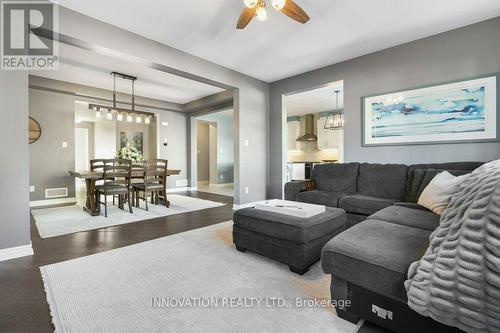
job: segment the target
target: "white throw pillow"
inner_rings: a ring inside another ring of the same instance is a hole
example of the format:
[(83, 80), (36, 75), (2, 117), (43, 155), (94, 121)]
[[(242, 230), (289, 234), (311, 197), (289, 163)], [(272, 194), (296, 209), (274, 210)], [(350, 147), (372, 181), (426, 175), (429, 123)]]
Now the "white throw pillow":
[(469, 174), (456, 177), (446, 171), (444, 171), (436, 175), (426, 187), (423, 191), (418, 200), (418, 204), (427, 208), (437, 214), (441, 215), (447, 207), (453, 195), (458, 191), (460, 186)]

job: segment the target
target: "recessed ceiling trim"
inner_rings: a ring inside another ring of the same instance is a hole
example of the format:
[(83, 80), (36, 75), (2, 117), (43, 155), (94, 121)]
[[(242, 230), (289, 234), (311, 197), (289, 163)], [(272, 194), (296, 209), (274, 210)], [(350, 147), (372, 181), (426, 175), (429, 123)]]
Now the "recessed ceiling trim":
[(115, 50), (110, 49), (99, 45), (90, 43), (61, 33), (51, 31), (51, 30), (43, 28), (32, 29), (34, 34), (42, 38), (46, 38), (52, 40), (68, 45), (109, 57), (139, 64), (149, 68), (157, 70), (191, 80), (210, 85), (221, 88), (226, 90), (235, 89), (235, 87), (190, 73), (177, 69), (158, 63), (150, 61)]

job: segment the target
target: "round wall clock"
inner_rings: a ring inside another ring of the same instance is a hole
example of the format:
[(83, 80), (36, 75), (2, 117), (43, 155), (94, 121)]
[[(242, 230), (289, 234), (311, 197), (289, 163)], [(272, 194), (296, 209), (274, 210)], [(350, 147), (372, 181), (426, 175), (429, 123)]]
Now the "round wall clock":
[(38, 140), (40, 138), (41, 134), (41, 128), (39, 124), (36, 120), (31, 117), (29, 117), (29, 144), (31, 144)]

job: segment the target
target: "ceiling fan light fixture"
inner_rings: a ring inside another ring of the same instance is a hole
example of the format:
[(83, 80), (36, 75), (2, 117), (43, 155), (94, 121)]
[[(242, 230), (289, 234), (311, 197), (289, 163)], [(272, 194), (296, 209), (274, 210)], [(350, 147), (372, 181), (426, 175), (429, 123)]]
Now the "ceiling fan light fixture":
[(266, 21), (267, 19), (267, 12), (265, 7), (260, 7), (257, 9), (256, 16), (257, 20), (262, 21)]
[(272, 0), (272, 6), (277, 10), (282, 10), (286, 4), (286, 1), (288, 0)]
[(244, 0), (244, 3), (247, 8), (253, 8), (258, 4), (258, 0)]

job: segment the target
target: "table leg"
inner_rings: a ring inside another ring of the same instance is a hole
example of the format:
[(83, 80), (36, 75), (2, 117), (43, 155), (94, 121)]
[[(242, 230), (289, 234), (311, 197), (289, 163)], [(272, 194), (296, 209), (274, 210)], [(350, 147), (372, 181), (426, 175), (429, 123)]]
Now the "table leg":
[(85, 180), (86, 184), (86, 204), (84, 208), (82, 209), (88, 213), (93, 216), (96, 216), (100, 214), (100, 208), (97, 204), (96, 201), (95, 190), (95, 186), (96, 180), (94, 179), (87, 179)]

